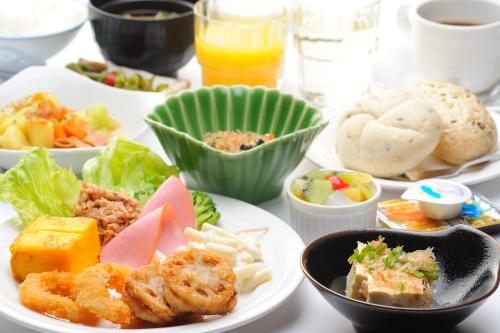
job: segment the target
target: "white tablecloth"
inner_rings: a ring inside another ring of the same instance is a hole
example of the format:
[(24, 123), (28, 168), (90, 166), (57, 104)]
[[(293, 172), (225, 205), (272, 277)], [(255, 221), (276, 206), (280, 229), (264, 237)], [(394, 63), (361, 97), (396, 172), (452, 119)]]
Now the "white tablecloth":
[[(232, 331), (236, 333), (276, 332), (277, 333), (330, 332), (340, 333), (355, 332), (350, 322), (331, 307), (312, 286), (308, 281), (304, 280), (296, 292), (279, 308), (270, 314), (253, 323)], [(497, 291), (481, 308), (456, 328), (455, 332), (464, 333), (500, 333), (500, 291)], [(97, 46), (94, 41), (89, 24), (86, 24), (72, 43), (58, 55), (48, 61), (48, 64), (61, 66), (69, 62), (75, 61), (81, 57), (91, 59), (102, 59)], [(394, 20), (395, 5), (401, 2), (392, 0), (386, 3), (382, 16), (384, 20), (382, 45), (391, 45), (396, 40)], [(283, 89), (296, 93), (296, 75), (294, 51), (292, 45), (288, 46)], [(261, 204), (260, 207), (276, 215), (285, 221), (289, 221), (288, 207), (285, 196), (281, 195), (277, 198)], [(500, 206), (500, 178), (471, 188), (484, 195)], [(179, 72), (179, 76), (190, 80), (193, 86), (200, 86), (200, 74), (198, 65), (194, 58), (188, 65)], [(0, 317), (0, 333), (34, 333), (34, 331), (19, 326)], [(165, 157), (155, 138), (151, 133), (143, 142)], [(313, 164), (305, 159), (298, 167), (291, 176), (301, 174), (313, 168)], [(395, 195), (386, 193), (383, 198), (388, 198)], [(500, 240), (500, 234), (495, 237)]]

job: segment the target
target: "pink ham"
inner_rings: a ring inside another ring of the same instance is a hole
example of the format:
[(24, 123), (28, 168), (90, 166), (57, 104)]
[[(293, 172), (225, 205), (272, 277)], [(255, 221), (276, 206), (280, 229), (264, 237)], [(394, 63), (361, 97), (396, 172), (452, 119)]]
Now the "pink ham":
[(183, 236), (183, 230), (187, 227), (196, 228), (195, 215), (190, 193), (181, 180), (174, 176), (170, 176), (158, 189), (146, 204), (140, 213), (139, 218), (143, 217), (158, 208), (166, 204), (172, 207), (175, 212), (175, 219), (165, 224), (159, 238), (157, 249), (165, 255), (171, 255), (178, 246), (184, 245), (188, 242)]
[(166, 226), (174, 223), (176, 219), (174, 210), (169, 205), (164, 205), (152, 211), (148, 214), (142, 217), (121, 232), (102, 248), (100, 259), (101, 263), (113, 263), (118, 264), (135, 269), (143, 265), (150, 264), (162, 233)]

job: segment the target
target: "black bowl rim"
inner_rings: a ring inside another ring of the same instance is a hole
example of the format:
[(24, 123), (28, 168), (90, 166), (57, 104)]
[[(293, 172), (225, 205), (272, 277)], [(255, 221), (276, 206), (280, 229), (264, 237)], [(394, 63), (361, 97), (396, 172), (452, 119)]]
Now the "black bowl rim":
[(163, 2), (168, 3), (166, 2), (174, 3), (185, 6), (191, 10), (187, 11), (171, 17), (162, 18), (158, 19), (151, 19), (145, 20), (130, 18), (126, 18), (120, 15), (114, 14), (106, 11), (94, 5), (92, 0), (89, 0), (88, 3), (89, 8), (103, 16), (114, 19), (121, 20), (128, 22), (140, 22), (146, 24), (148, 23), (173, 21), (174, 20), (182, 18), (189, 17), (194, 15), (193, 9), (194, 5), (192, 3), (182, 0), (150, 0), (153, 1)]
[(375, 228), (357, 229), (335, 232), (322, 236), (312, 241), (306, 246), (302, 252), (300, 260), (301, 268), (304, 274), (315, 287), (337, 297), (363, 306), (390, 311), (398, 312), (431, 313), (448, 312), (457, 310), (485, 300), (496, 291), (500, 283), (500, 263), (498, 266), (498, 271), (496, 280), (494, 286), (484, 294), (470, 301), (459, 304), (440, 307), (428, 308), (417, 308), (397, 307), (370, 303), (350, 298), (331, 289), (318, 282), (307, 269), (305, 263), (308, 256), (312, 249), (320, 243), (329, 239), (360, 233), (369, 232), (375, 232), (404, 233), (418, 237), (435, 236), (445, 235), (459, 230), (463, 230), (476, 233), (487, 240), (488, 242), (497, 247), (497, 253), (500, 258), (500, 245), (496, 239), (489, 235), (479, 230), (463, 225), (457, 225), (447, 229), (431, 232), (420, 232), (383, 228)]
[(311, 105), (310, 103), (303, 99), (295, 96), (293, 94), (285, 93), (275, 88), (271, 88), (263, 86), (233, 85), (229, 86), (221, 85), (214, 85), (207, 87), (202, 87), (194, 89), (184, 90), (172, 95), (168, 96), (163, 104), (156, 106), (155, 109), (159, 107), (164, 107), (167, 101), (174, 98), (180, 98), (182, 95), (193, 94), (203, 90), (212, 90), (218, 88), (222, 88), (228, 91), (234, 88), (243, 88), (247, 90), (262, 89), (271, 92), (276, 92), (283, 96), (288, 96), (296, 100), (304, 101), (306, 105), (315, 109), (315, 113), (319, 115), (319, 123), (313, 126), (302, 129), (283, 135), (249, 150), (237, 152), (238, 153), (229, 153), (212, 147), (195, 138), (187, 133), (181, 131), (174, 127), (166, 125), (159, 121), (149, 118), (156, 113), (154, 111), (144, 116), (144, 120), (151, 126), (157, 126), (184, 138), (194, 144), (202, 148), (227, 159), (236, 159), (245, 156), (254, 154), (255, 152), (277, 144), (308, 132), (319, 131), (316, 135), (324, 129), (330, 121), (324, 117), (320, 109)]

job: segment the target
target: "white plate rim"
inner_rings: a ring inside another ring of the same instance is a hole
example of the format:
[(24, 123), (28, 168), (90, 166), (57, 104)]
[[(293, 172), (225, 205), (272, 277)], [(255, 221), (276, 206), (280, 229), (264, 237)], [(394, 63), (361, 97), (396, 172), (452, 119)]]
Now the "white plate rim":
[[(70, 331), (73, 333), (108, 333), (120, 331), (126, 332), (147, 333), (151, 332), (156, 333), (175, 333), (179, 332), (206, 333), (212, 333), (223, 332), (243, 326), (260, 318), (273, 311), (288, 299), (299, 286), (303, 280), (304, 276), (300, 267), (299, 259), (300, 253), (304, 247), (304, 243), (298, 234), (285, 222), (276, 216), (259, 207), (250, 204), (236, 199), (214, 194), (210, 194), (219, 207), (227, 205), (244, 207), (257, 211), (261, 214), (265, 215), (270, 223), (276, 223), (287, 231), (287, 239), (291, 240), (296, 244), (297, 257), (293, 269), (293, 275), (286, 277), (287, 282), (286, 287), (276, 291), (273, 289), (270, 297), (266, 297), (266, 302), (253, 311), (249, 311), (240, 316), (244, 317), (238, 321), (231, 321), (221, 325), (217, 325), (217, 319), (212, 321), (178, 326), (143, 329), (131, 329), (99, 328), (68, 323), (64, 325), (64, 321), (55, 319), (48, 323), (38, 320), (35, 315), (41, 315), (33, 312), (34, 317), (29, 316), (25, 316), (8, 307), (0, 302), (0, 315), (6, 319), (27, 328), (41, 332), (60, 333), (66, 333)], [(16, 215), (8, 215), (1, 218), (0, 226), (8, 219)], [(223, 208), (220, 208), (221, 214), (224, 214)]]
[[(328, 118), (330, 122), (328, 126), (323, 130), (313, 142), (307, 152), (306, 157), (313, 163), (322, 168), (342, 168), (342, 164), (336, 165), (331, 165), (329, 161), (325, 161), (324, 155), (320, 153), (316, 147), (332, 136), (332, 132), (337, 124), (336, 118), (342, 113), (341, 109), (337, 108), (333, 110), (328, 110), (328, 112), (337, 114), (335, 116), (331, 116)], [(496, 161), (487, 167), (476, 172), (466, 173), (453, 177), (447, 178), (447, 180), (455, 181), (465, 185), (472, 185), (481, 184), (500, 177), (500, 161)], [(411, 186), (415, 182), (409, 182), (383, 179), (379, 178), (375, 178), (375, 180), (384, 190), (395, 192), (402, 192)], [(500, 114), (490, 111), (489, 112), (496, 124), (499, 131), (500, 129)], [(485, 174), (484, 170), (492, 170), (486, 174)], [(500, 151), (500, 140), (497, 147)], [(329, 152), (330, 156), (335, 156), (330, 152)]]

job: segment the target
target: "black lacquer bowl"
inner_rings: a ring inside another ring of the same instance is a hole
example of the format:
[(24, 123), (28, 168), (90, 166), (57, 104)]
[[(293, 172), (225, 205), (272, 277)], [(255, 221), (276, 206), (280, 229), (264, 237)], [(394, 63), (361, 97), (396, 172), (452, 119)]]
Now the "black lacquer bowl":
[[(175, 76), (177, 70), (186, 64), (192, 57), (194, 53), (194, 29), (192, 3), (180, 0), (89, 0), (89, 15), (95, 38), (105, 58), (118, 65), (144, 70), (160, 75)], [(121, 13), (130, 12), (146, 12), (157, 11), (176, 12), (174, 16), (156, 19), (125, 18)]]
[[(301, 258), (302, 269), (306, 276), (332, 306), (351, 321), (358, 331), (395, 332), (447, 332), (470, 315), (474, 311), (497, 289), (499, 282), (500, 245), (494, 238), (480, 231), (464, 226), (457, 226), (443, 231), (422, 233), (385, 229), (376, 229), (354, 230), (332, 233), (317, 239), (308, 245), (303, 252)], [(403, 245), (406, 252), (433, 247), (440, 270), (440, 279), (434, 282), (435, 290), (432, 307), (423, 309), (401, 308), (378, 305), (352, 299), (345, 296), (345, 277), (351, 269), (347, 259), (356, 247), (356, 241), (366, 242), (375, 239), (379, 236), (383, 236), (390, 247)]]

